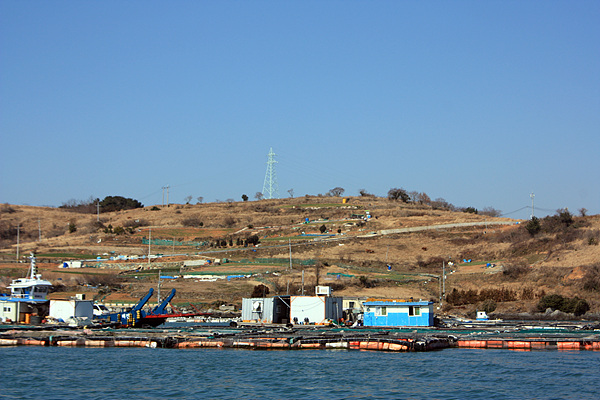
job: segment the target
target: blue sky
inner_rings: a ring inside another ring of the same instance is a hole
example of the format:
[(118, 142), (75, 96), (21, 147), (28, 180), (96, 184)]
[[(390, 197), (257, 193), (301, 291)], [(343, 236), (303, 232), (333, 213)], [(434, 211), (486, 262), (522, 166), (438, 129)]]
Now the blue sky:
[(186, 196), (203, 197), (204, 202), (251, 197), (262, 190), (269, 148), (274, 149), (280, 197), (325, 193), (338, 185), (354, 196), (360, 188), (384, 197), (395, 186), (426, 193), (433, 199), (440, 197), (457, 206), (493, 207), (516, 218), (528, 218), (530, 202), (533, 190), (539, 216), (567, 206), (573, 212), (583, 207), (594, 215), (600, 212), (600, 1), (299, 1), (4, 1), (0, 2), (0, 199), (2, 203), (57, 206), (67, 201), (114, 195), (136, 198), (146, 205), (162, 203), (162, 187), (168, 184), (171, 202), (183, 203)]

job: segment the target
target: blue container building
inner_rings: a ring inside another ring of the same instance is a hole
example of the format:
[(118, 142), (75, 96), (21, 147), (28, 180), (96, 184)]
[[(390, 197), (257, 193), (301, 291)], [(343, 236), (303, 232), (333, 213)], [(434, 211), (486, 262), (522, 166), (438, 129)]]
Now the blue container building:
[(434, 322), (433, 302), (427, 301), (380, 300), (370, 300), (363, 303), (364, 311), (363, 325), (377, 327), (422, 327), (433, 326)]

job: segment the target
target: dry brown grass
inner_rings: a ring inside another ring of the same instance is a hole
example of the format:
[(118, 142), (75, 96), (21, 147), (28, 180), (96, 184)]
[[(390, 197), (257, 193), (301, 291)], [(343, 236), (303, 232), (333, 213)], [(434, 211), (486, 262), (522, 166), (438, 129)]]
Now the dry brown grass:
[[(439, 297), (438, 278), (398, 279), (396, 274), (441, 274), (441, 261), (469, 259), (484, 263), (460, 265), (447, 279), (447, 292), (454, 288), (461, 290), (489, 289), (503, 286), (518, 293), (524, 302), (512, 304), (513, 310), (521, 310), (528, 307), (540, 291), (558, 291), (566, 296), (582, 295), (582, 278), (566, 279), (574, 267), (594, 265), (600, 258), (600, 245), (592, 244), (600, 231), (600, 215), (575, 219), (576, 233), (546, 232), (533, 239), (520, 225), (459, 228), (361, 238), (357, 236), (376, 230), (465, 222), (491, 221), (495, 219), (472, 214), (432, 209), (417, 205), (398, 203), (379, 198), (351, 198), (349, 204), (342, 204), (340, 199), (328, 197), (302, 197), (300, 198), (231, 203), (214, 203), (195, 205), (173, 205), (153, 211), (151, 206), (140, 209), (101, 214), (101, 224), (105, 226), (135, 228), (134, 234), (118, 235), (105, 234), (96, 221), (96, 215), (75, 213), (53, 208), (5, 205), (0, 210), (0, 222), (5, 226), (21, 226), (21, 255), (27, 255), (30, 250), (40, 253), (57, 252), (147, 254), (148, 247), (141, 244), (142, 237), (147, 237), (151, 228), (153, 238), (195, 241), (244, 238), (256, 233), (260, 237), (281, 238), (282, 248), (267, 248), (279, 242), (264, 241), (256, 251), (231, 249), (216, 256), (234, 259), (261, 257), (288, 257), (287, 237), (301, 232), (316, 233), (322, 223), (335, 234), (339, 228), (347, 240), (339, 242), (311, 242), (293, 246), (294, 259), (316, 259), (329, 264), (320, 272), (324, 283), (335, 285), (337, 294), (374, 297), (419, 298), (427, 299)], [(301, 282), (301, 270), (296, 264), (292, 272), (281, 271), (280, 277), (266, 276), (260, 281), (239, 281), (210, 283), (172, 282), (178, 288), (177, 302), (201, 302), (218, 300), (239, 303), (242, 296), (249, 296), (255, 284), (265, 281), (280, 292), (289, 283), (296, 292)], [(107, 300), (120, 297), (136, 300), (156, 282), (132, 282), (120, 292), (111, 294)], [(363, 214), (368, 209), (373, 217), (365, 226), (345, 227), (343, 219), (354, 213)], [(78, 280), (51, 266), (42, 271), (53, 279), (61, 277), (67, 286)], [(237, 263), (213, 268), (220, 272), (252, 271), (259, 268), (253, 265), (242, 267)], [(327, 272), (352, 274), (356, 277), (342, 282), (328, 280)], [(5, 240), (0, 243), (2, 253), (14, 257), (15, 241)], [(358, 276), (366, 276), (374, 283), (374, 287), (366, 287), (358, 282)], [(316, 281), (310, 268), (305, 277), (305, 286), (313, 285)], [(301, 225), (305, 218), (327, 220), (309, 225)], [(68, 234), (68, 226), (72, 219), (78, 231)], [(185, 226), (187, 221), (203, 222), (203, 226)], [(170, 254), (171, 249), (165, 247), (154, 250)], [(38, 220), (42, 233), (42, 240), (38, 242)], [(497, 268), (486, 268), (485, 262), (497, 264)], [(521, 295), (534, 287), (536, 293)], [(505, 310), (506, 304), (498, 304), (498, 310)], [(267, 266), (263, 271), (279, 269)], [(387, 264), (392, 265), (392, 272), (387, 271)], [(185, 252), (197, 252), (192, 247)]]

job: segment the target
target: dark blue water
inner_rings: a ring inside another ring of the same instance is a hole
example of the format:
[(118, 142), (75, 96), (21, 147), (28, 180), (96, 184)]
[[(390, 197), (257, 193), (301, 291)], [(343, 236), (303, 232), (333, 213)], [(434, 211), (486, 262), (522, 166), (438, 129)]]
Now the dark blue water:
[(9, 347), (0, 349), (0, 399), (276, 399), (600, 399), (600, 352), (582, 351), (567, 352), (551, 351), (520, 352), (504, 350), (447, 349), (439, 352), (417, 353), (392, 353), (334, 350), (264, 351), (221, 349), (78, 348)]

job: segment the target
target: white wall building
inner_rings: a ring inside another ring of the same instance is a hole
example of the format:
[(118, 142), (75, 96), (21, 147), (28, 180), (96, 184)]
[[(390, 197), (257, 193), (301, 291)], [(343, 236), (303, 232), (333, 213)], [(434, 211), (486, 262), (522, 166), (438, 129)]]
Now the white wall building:
[(93, 300), (83, 300), (73, 299), (71, 300), (50, 300), (50, 309), (49, 316), (58, 320), (66, 321), (70, 318), (76, 317), (77, 318), (88, 318), (91, 320), (93, 317)]

